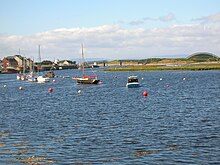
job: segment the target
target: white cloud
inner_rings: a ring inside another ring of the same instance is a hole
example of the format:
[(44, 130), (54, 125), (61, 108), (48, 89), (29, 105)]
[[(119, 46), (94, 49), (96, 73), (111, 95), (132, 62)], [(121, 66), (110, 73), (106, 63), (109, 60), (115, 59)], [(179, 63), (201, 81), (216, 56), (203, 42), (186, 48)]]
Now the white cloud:
[(180, 55), (184, 54), (188, 55), (192, 53), (203, 51), (209, 52), (218, 55), (220, 54), (219, 46), (220, 40), (220, 26), (206, 26), (205, 28), (201, 25), (177, 25), (165, 28), (157, 28), (148, 30), (142, 28), (126, 29), (116, 25), (112, 26), (101, 26), (89, 28), (65, 28), (39, 33), (29, 36), (14, 36), (0, 35), (0, 55), (1, 59), (8, 55), (13, 55), (18, 53), (19, 48), (21, 49), (21, 53), (26, 55), (28, 57), (34, 57), (38, 60), (38, 45), (41, 44), (41, 51), (42, 59), (73, 59), (80, 58), (81, 43), (83, 43), (85, 48), (85, 54), (86, 58), (95, 58), (118, 59), (132, 58), (136, 57), (143, 58), (157, 57), (167, 55), (171, 55), (169, 56), (180, 54)]

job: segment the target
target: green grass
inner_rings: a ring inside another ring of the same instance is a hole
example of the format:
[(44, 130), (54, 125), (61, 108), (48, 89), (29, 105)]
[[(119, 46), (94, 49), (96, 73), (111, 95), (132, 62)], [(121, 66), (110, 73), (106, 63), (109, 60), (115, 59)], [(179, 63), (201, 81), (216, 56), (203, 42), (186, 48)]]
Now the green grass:
[(152, 66), (154, 67), (140, 66), (126, 67), (120, 68), (112, 68), (104, 69), (104, 71), (155, 71), (172, 70), (220, 70), (220, 64), (199, 64), (201, 65), (197, 65), (181, 66)]

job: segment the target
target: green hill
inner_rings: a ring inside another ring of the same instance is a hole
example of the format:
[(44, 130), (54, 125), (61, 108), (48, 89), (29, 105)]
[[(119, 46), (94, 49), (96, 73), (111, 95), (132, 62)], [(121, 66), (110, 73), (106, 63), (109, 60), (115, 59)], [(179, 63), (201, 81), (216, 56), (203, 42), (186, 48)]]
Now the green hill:
[(208, 62), (215, 61), (219, 61), (219, 57), (215, 55), (208, 53), (203, 52), (201, 53), (192, 54), (192, 55), (188, 57), (188, 61), (189, 60), (197, 62)]

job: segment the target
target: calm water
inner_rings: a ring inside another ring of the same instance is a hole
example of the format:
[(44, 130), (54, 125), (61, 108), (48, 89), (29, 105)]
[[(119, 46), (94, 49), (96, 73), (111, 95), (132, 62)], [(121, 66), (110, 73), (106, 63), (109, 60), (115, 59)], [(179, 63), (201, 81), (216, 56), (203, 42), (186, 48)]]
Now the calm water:
[[(51, 82), (43, 84), (26, 82), (16, 80), (16, 75), (0, 75), (0, 164), (29, 164), (34, 163), (57, 164), (144, 164), (220, 164), (220, 71), (163, 71), (161, 72), (98, 72), (99, 78), (102, 80), (103, 84), (91, 86), (81, 85), (76, 85), (73, 79), (67, 78), (56, 78), (56, 83)], [(127, 89), (125, 86), (128, 75), (138, 75), (141, 80), (142, 87), (135, 89)], [(64, 70), (62, 71), (55, 71), (56, 75), (65, 76), (75, 76), (79, 74), (77, 70)], [(143, 97), (142, 94), (145, 90), (149, 93), (148, 97)], [(49, 87), (53, 88), (53, 93), (48, 92)], [(76, 92), (79, 90), (83, 91), (81, 95)], [(23, 90), (19, 90), (19, 86), (23, 86)]]

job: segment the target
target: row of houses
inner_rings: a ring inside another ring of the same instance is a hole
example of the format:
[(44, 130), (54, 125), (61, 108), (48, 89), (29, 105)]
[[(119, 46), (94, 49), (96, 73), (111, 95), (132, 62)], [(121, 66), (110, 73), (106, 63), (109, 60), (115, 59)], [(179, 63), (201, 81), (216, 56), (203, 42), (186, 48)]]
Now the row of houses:
[(62, 61), (57, 60), (54, 62), (47, 60), (40, 62), (35, 62), (29, 58), (24, 57), (20, 55), (15, 55), (13, 56), (9, 56), (5, 57), (1, 60), (0, 61), (0, 72), (3, 73), (16, 73), (22, 70), (23, 70), (24, 67), (26, 71), (30, 70), (32, 68), (37, 68), (43, 70), (57, 69), (72, 69), (77, 68), (76, 62), (75, 61), (67, 60), (60, 60)]

